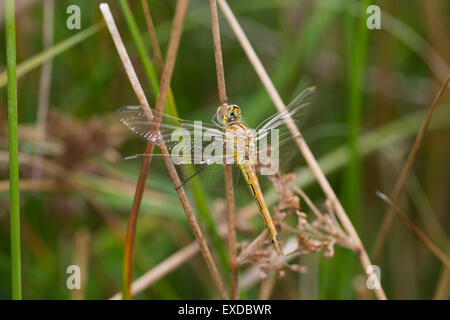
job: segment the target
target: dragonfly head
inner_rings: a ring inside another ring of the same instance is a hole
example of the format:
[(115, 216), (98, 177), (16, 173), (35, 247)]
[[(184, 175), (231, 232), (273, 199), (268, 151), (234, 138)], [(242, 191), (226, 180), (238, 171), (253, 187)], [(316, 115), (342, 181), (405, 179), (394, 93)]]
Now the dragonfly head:
[(241, 110), (239, 106), (237, 105), (232, 105), (224, 104), (220, 106), (219, 106), (216, 113), (215, 122), (221, 126), (226, 126), (231, 124), (232, 123), (237, 122), (241, 120)]

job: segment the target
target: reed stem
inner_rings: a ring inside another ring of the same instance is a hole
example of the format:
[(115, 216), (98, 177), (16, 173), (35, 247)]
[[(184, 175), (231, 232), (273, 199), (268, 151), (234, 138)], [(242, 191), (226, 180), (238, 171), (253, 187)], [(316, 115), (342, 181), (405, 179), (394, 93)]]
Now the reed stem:
[(9, 149), (9, 160), (10, 222), (11, 252), (12, 299), (17, 300), (22, 300), (21, 279), (21, 258), (20, 219), (19, 190), (19, 170), (18, 147), (18, 126), (17, 103), (16, 55), (15, 28), (15, 17), (14, 0), (7, 0), (5, 4), (6, 42), (7, 70), (8, 84), (7, 88), (8, 102), (8, 127)]

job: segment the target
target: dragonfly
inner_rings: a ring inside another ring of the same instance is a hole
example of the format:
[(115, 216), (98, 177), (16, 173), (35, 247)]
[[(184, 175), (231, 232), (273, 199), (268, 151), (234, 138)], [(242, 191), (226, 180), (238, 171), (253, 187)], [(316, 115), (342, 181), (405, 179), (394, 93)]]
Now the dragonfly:
[[(285, 156), (279, 154), (279, 148), (295, 138), (290, 133), (285, 124), (286, 118), (291, 118), (294, 122), (299, 123), (306, 108), (310, 103), (309, 99), (315, 91), (315, 87), (309, 87), (304, 90), (289, 104), (285, 110), (274, 114), (263, 121), (254, 129), (250, 129), (244, 122), (241, 109), (238, 105), (225, 103), (219, 106), (211, 122), (207, 123), (182, 119), (165, 114), (159, 114), (154, 111), (151, 119), (141, 106), (125, 106), (117, 110), (116, 114), (121, 123), (137, 135), (159, 146), (163, 143), (170, 154), (136, 154), (125, 158), (130, 159), (140, 157), (170, 157), (175, 165), (197, 164), (202, 166), (196, 172), (184, 181), (182, 185), (212, 164), (233, 164), (238, 166), (256, 204), (260, 215), (263, 219), (276, 253), (280, 256), (284, 255), (276, 227), (262, 192), (258, 174), (275, 174), (278, 170), (279, 158)], [(161, 118), (161, 122), (158, 124), (152, 120)]]

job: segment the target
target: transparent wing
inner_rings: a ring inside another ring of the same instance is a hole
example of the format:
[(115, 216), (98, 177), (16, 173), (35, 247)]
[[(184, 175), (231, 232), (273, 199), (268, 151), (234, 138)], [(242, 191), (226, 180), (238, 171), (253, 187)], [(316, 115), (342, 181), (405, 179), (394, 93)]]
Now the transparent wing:
[(285, 142), (292, 135), (287, 127), (285, 120), (291, 118), (299, 128), (303, 123), (310, 108), (311, 104), (311, 98), (315, 91), (315, 87), (308, 87), (303, 91), (287, 106), (286, 110), (277, 113), (266, 119), (256, 128), (255, 139), (257, 143), (273, 134), (273, 130), (278, 130), (278, 140), (281, 142)]
[[(196, 164), (174, 165), (181, 180), (181, 185), (190, 190), (201, 188), (215, 197), (221, 197), (225, 191), (224, 176), (224, 169), (223, 165), (219, 165), (212, 163), (205, 163), (201, 164)], [(155, 153), (151, 155), (152, 158), (150, 168), (148, 172), (148, 185), (158, 190), (171, 192), (179, 187), (173, 185), (167, 170), (165, 162), (165, 156)], [(124, 178), (134, 181), (138, 179), (140, 170), (142, 165), (142, 161), (150, 156), (150, 154), (133, 154), (135, 155), (126, 156), (111, 165), (110, 169), (119, 174)], [(236, 188), (244, 181), (240, 177), (240, 170), (238, 166), (233, 166), (233, 181)]]
[(203, 163), (203, 152), (218, 149), (223, 144), (224, 136), (222, 129), (214, 125), (198, 121), (191, 121), (177, 118), (163, 113), (161, 116), (161, 122), (159, 126), (159, 130), (154, 130), (156, 123), (152, 121), (159, 118), (158, 113), (153, 110), (153, 117), (149, 120), (147, 116), (140, 106), (125, 106), (116, 111), (116, 115), (120, 122), (137, 135), (160, 146), (160, 138), (164, 142), (170, 154), (180, 155), (178, 159), (182, 165), (188, 161), (199, 163)]
[(289, 165), (294, 156), (298, 153), (298, 148), (294, 146), (295, 142), (294, 138), (285, 123), (285, 119), (290, 117), (299, 128), (304, 122), (310, 109), (311, 103), (311, 98), (315, 90), (315, 87), (310, 87), (301, 92), (289, 105), (286, 110), (275, 114), (263, 121), (257, 128), (255, 134), (255, 149), (257, 153), (258, 167), (261, 175), (270, 175), (275, 173), (279, 170), (285, 170)]

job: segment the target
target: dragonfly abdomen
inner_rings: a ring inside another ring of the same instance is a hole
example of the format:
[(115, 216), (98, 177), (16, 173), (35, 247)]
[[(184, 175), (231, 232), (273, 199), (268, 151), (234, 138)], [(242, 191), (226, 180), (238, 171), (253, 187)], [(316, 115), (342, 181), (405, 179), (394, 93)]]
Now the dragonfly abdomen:
[(280, 242), (275, 225), (273, 221), (262, 193), (256, 173), (255, 165), (256, 159), (256, 150), (252, 133), (243, 123), (239, 122), (231, 123), (226, 131), (227, 139), (226, 138), (227, 143), (232, 143), (233, 156), (235, 164), (238, 164), (249, 188), (258, 206), (259, 212), (263, 219), (268, 230), (275, 250), (280, 256), (284, 256), (281, 249)]
[(263, 218), (266, 226), (269, 232), (272, 242), (277, 253), (281, 256), (283, 256), (283, 251), (282, 253), (280, 242), (276, 228), (268, 209), (267, 205), (263, 196), (256, 173), (255, 166), (249, 162), (245, 162), (239, 165), (243, 175), (255, 201), (256, 201), (260, 214)]

